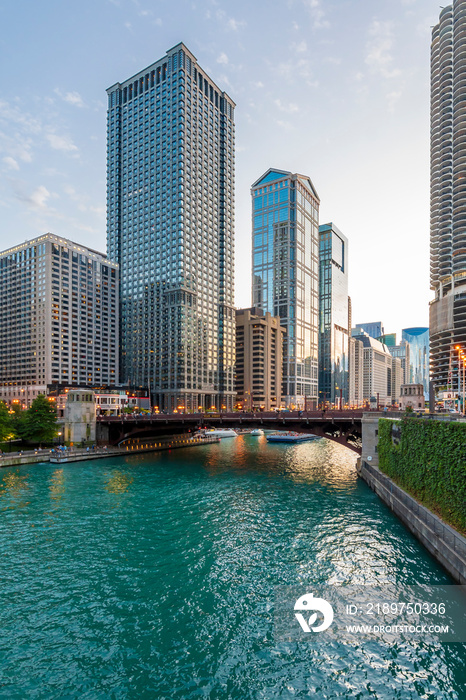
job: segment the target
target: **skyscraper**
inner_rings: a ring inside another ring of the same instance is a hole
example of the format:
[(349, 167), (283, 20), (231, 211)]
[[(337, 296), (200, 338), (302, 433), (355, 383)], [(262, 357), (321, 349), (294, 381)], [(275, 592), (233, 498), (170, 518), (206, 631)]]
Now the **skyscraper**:
[(234, 103), (198, 65), (196, 59), (183, 44), (178, 44), (159, 60), (122, 83), (117, 83), (108, 89), (107, 236), (109, 257), (119, 263), (121, 272), (121, 380), (137, 386), (150, 387), (154, 403), (164, 409), (233, 408), (234, 399), (235, 310), (234, 297)]
[(435, 297), (430, 306), (430, 356), (433, 383), (438, 387), (448, 385), (451, 375), (454, 345), (461, 345), (466, 351), (466, 139), (464, 135), (466, 128), (466, 92), (464, 88), (466, 77), (466, 64), (464, 60), (466, 49), (466, 0), (455, 0), (452, 5), (445, 7), (440, 14), (439, 23), (433, 28), (431, 50), (431, 259), (430, 270), (431, 284)]
[(429, 328), (423, 327), (416, 327), (412, 328), (402, 329), (402, 337), (409, 345), (409, 371), (406, 379), (404, 383), (419, 384), (423, 384), (425, 398), (428, 399), (429, 395)]
[(349, 338), (352, 331), (349, 327), (348, 266), (348, 240), (333, 223), (319, 226), (319, 266), (320, 270), (319, 293), (319, 402), (345, 406), (349, 401)]
[(118, 265), (108, 261), (104, 255), (67, 239), (48, 233), (0, 252), (0, 399), (7, 402), (20, 401), (26, 408), (39, 393), (45, 394), (54, 386), (111, 386), (117, 384), (118, 370)]
[(270, 169), (253, 184), (251, 189), (253, 210), (252, 221), (253, 234), (252, 267), (253, 280), (252, 299), (253, 306), (280, 317), (280, 325), (286, 329), (283, 351), (283, 380), (282, 401), (291, 407), (310, 408), (317, 406), (318, 393), (318, 220), (320, 199), (309, 177), (280, 170)]
[(381, 338), (384, 334), (384, 328), (382, 322), (370, 322), (368, 323), (356, 324), (356, 328), (361, 329), (371, 337), (377, 339)]

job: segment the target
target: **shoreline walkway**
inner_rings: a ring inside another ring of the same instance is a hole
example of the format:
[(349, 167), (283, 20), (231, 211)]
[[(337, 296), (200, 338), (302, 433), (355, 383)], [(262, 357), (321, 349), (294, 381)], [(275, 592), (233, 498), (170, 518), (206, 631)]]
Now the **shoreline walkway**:
[(219, 438), (211, 437), (195, 437), (180, 436), (171, 439), (130, 441), (118, 447), (110, 447), (104, 446), (92, 448), (69, 448), (65, 450), (51, 449), (34, 450), (12, 453), (3, 453), (0, 457), (0, 468), (6, 467), (49, 462), (56, 464), (68, 463), (107, 458), (113, 456), (125, 456), (148, 452), (157, 452), (221, 442)]

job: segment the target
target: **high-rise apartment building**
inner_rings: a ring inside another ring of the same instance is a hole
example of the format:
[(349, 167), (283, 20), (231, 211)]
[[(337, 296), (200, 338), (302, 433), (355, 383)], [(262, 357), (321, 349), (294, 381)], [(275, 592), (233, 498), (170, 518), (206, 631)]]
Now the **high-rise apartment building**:
[(48, 233), (0, 253), (0, 399), (10, 403), (15, 399), (27, 407), (38, 393), (46, 393), (51, 386), (111, 386), (117, 384), (118, 370), (118, 266), (106, 259), (105, 255), (55, 235)]
[(442, 9), (439, 22), (432, 30), (431, 59), (431, 203), (430, 278), (435, 297), (430, 306), (430, 359), (433, 383), (438, 387), (449, 384), (451, 366), (455, 345), (461, 345), (466, 351), (466, 141), (464, 134), (466, 127), (466, 92), (464, 88), (466, 77), (466, 0), (454, 0), (453, 4)]
[(352, 329), (348, 326), (349, 320), (348, 273), (348, 240), (333, 223), (319, 226), (319, 266), (320, 270), (319, 285), (319, 403), (344, 407), (349, 401), (349, 339)]
[(318, 396), (318, 221), (320, 200), (309, 177), (280, 170), (270, 169), (252, 185), (252, 226), (253, 230), (252, 271), (252, 305), (280, 318), (280, 323), (286, 330), (283, 353), (283, 379), (282, 400), (287, 406), (303, 409), (317, 407)]
[(234, 401), (235, 321), (234, 292), (234, 102), (210, 78), (182, 43), (167, 52), (165, 56), (131, 78), (108, 89), (107, 236), (109, 257), (119, 263), (121, 279), (121, 380), (136, 386), (151, 387), (153, 401), (161, 409), (232, 408)]
[(268, 411), (281, 406), (282, 375), (282, 354), (284, 329), (280, 324), (279, 317), (272, 317), (269, 312), (264, 313), (259, 309), (237, 309), (236, 314), (236, 379), (237, 405), (244, 409), (261, 409)]

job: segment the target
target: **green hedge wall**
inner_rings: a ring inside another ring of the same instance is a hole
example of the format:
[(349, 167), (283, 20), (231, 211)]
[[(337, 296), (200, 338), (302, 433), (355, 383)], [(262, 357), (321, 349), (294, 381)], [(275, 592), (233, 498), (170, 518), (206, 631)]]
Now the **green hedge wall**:
[[(379, 468), (399, 485), (454, 526), (466, 532), (466, 423), (419, 419), (411, 416), (398, 421), (379, 419), (379, 439), (378, 444)], [(397, 441), (392, 439), (392, 426), (401, 424), (401, 438)]]

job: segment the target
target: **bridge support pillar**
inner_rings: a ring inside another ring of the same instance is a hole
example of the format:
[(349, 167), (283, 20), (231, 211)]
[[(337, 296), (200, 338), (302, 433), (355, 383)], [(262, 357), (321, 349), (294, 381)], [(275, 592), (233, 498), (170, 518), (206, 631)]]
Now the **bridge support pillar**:
[(378, 441), (378, 428), (379, 414), (364, 413), (362, 420), (362, 460), (378, 467), (379, 462), (377, 449)]

